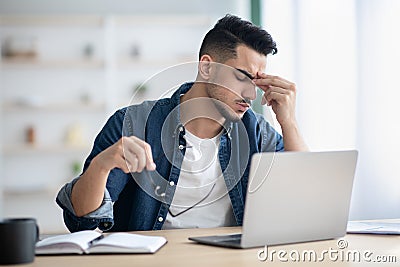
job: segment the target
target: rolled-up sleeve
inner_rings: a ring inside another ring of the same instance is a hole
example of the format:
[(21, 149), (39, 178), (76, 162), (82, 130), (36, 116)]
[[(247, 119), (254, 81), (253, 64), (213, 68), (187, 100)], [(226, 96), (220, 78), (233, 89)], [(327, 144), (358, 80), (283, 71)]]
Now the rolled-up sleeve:
[[(118, 184), (119, 188), (114, 188), (112, 193), (114, 198), (112, 200), (109, 189), (105, 188), (103, 200), (100, 207), (87, 215), (80, 217), (76, 216), (74, 209), (71, 202), (71, 196), (72, 188), (79, 178), (79, 177), (64, 185), (59, 192), (56, 198), (57, 204), (63, 209), (64, 223), (71, 232), (98, 228), (104, 231), (108, 230), (114, 225), (113, 212), (113, 204), (117, 199), (119, 194), (126, 183), (127, 178), (114, 175), (114, 174), (119, 172), (112, 170), (108, 178), (118, 180), (114, 183)], [(94, 157), (119, 140), (122, 135), (122, 127), (125, 113), (124, 110), (117, 110), (108, 120), (96, 138), (91, 152), (85, 162), (83, 172), (87, 169)]]
[(94, 229), (98, 228), (103, 231), (107, 231), (112, 227), (114, 223), (113, 216), (113, 204), (109, 193), (107, 189), (105, 189), (103, 200), (101, 206), (97, 209), (90, 213), (86, 215), (81, 217), (77, 217), (71, 202), (71, 195), (72, 189), (74, 185), (79, 178), (77, 178), (72, 181), (64, 185), (59, 192), (56, 199), (57, 204), (63, 209), (64, 220), (65, 224), (70, 231), (73, 232), (90, 229)]

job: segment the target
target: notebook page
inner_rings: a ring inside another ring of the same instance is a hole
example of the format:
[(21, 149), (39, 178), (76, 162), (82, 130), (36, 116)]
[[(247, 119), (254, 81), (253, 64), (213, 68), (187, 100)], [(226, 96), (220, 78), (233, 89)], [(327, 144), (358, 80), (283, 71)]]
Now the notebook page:
[(107, 236), (94, 244), (89, 250), (91, 252), (116, 253), (153, 253), (166, 243), (166, 239), (164, 237), (156, 236), (148, 236), (135, 234), (125, 233), (114, 233)]
[(95, 231), (88, 230), (86, 231), (82, 231), (69, 234), (61, 235), (54, 236), (46, 238), (36, 243), (36, 254), (54, 254), (73, 253), (77, 253), (81, 254), (88, 249), (90, 241), (102, 235)]

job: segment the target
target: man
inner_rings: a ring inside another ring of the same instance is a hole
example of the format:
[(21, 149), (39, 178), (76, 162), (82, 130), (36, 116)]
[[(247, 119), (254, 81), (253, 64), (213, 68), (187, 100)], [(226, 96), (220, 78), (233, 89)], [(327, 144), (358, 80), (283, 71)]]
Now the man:
[[(298, 130), (295, 115), (295, 105), (296, 89), (295, 84), (279, 77), (265, 74), (267, 55), (277, 53), (276, 44), (267, 32), (256, 26), (235, 16), (225, 15), (205, 36), (199, 54), (198, 72), (195, 83), (185, 83), (169, 98), (146, 102), (119, 110), (111, 117), (97, 137), (92, 151), (86, 160), (82, 175), (63, 187), (57, 197), (57, 203), (64, 209), (64, 221), (70, 231), (98, 228), (102, 230), (122, 231), (198, 227), (212, 227), (238, 225), (242, 224), (251, 155), (263, 151), (283, 151), (308, 150)], [(250, 109), (250, 102), (256, 98), (256, 85), (264, 92), (262, 104), (271, 105), (282, 128), (283, 137), (274, 130), (264, 118)]]

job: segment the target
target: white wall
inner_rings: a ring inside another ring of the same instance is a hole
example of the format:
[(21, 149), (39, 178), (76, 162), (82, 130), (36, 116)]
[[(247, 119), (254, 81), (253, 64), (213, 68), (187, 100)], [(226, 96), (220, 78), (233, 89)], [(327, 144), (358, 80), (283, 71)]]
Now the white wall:
[[(297, 113), (299, 123), (308, 144), (312, 150), (326, 150), (354, 148), (355, 144), (356, 98), (357, 83), (356, 56), (356, 35), (354, 19), (355, 5), (349, 5), (350, 1), (345, 0), (337, 1), (328, 1), (308, 0), (304, 1), (282, 0), (269, 0), (263, 2), (264, 27), (270, 32), (277, 43), (279, 53), (268, 58), (267, 70), (271, 73), (285, 77), (295, 82), (298, 90)], [(335, 38), (341, 38), (346, 41), (339, 40)], [(346, 8), (342, 9), (345, 4)]]
[(400, 125), (398, 117), (400, 113), (400, 86), (398, 82), (400, 55), (400, 37), (396, 28), (400, 23), (400, 2), (395, 0), (376, 0), (372, 1), (358, 1), (358, 21), (360, 25), (358, 35), (358, 57), (359, 75), (357, 125), (357, 146), (360, 151), (359, 171), (356, 192), (356, 201), (353, 207), (353, 213), (355, 217), (391, 218), (400, 217), (400, 170), (399, 166), (400, 136)]
[(400, 2), (393, 0), (372, 0), (368, 1), (344, 0), (321, 1), (317, 0), (268, 0), (263, 2), (264, 26), (270, 30), (277, 42), (279, 54), (270, 57), (267, 70), (278, 75), (286, 76), (296, 82), (298, 89), (297, 110), (298, 120), (306, 141), (312, 150), (323, 150), (356, 149), (360, 151), (353, 193), (350, 219), (400, 218), (400, 171), (398, 167), (398, 159), (400, 128), (397, 116), (400, 112), (399, 97), (400, 87), (397, 82), (400, 57), (400, 39), (395, 25), (400, 25)]

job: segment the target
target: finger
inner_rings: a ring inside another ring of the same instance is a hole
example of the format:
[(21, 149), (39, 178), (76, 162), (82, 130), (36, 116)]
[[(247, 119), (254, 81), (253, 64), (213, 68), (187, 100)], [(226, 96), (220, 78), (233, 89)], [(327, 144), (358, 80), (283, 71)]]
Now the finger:
[(125, 157), (125, 164), (128, 166), (129, 172), (133, 173), (136, 172), (141, 172), (138, 169), (138, 161), (137, 157), (133, 155), (132, 157), (132, 155), (129, 157)]
[(140, 145), (144, 150), (146, 159), (146, 168), (149, 170), (155, 170), (156, 166), (153, 159), (151, 146), (146, 142), (134, 136), (132, 136), (136, 143)]
[(115, 159), (115, 167), (121, 169), (124, 173), (128, 173), (136, 171), (134, 170), (132, 170), (134, 166), (132, 166), (132, 164), (127, 161), (123, 155), (117, 155)]
[(283, 104), (288, 102), (288, 96), (287, 94), (283, 94), (276, 92), (272, 92), (268, 94), (266, 98), (268, 103), (271, 104), (273, 103), (271, 102), (276, 102), (278, 104)]
[(254, 83), (258, 86), (263, 90), (267, 90), (269, 86), (281, 87), (282, 88), (289, 89), (290, 91), (292, 84), (282, 80), (274, 78), (264, 78), (262, 79), (256, 79), (255, 78)]
[(270, 103), (271, 100), (269, 100), (268, 95), (273, 92), (283, 94), (285, 94), (289, 96), (291, 95), (291, 91), (290, 91), (286, 89), (278, 88), (280, 87), (269, 86), (269, 87), (265, 92), (263, 95), (263, 98), (261, 104), (264, 105), (267, 103), (269, 107)]
[(257, 73), (257, 75), (258, 79), (254, 79), (253, 81), (259, 88), (263, 90), (267, 90), (269, 85), (281, 87), (292, 91), (296, 91), (296, 85), (290, 81), (278, 76), (268, 75), (264, 73)]
[(258, 72), (257, 74), (257, 78), (258, 77), (266, 79), (278, 79), (290, 84), (291, 82), (292, 84), (292, 82), (279, 76), (273, 75), (269, 75), (265, 73)]
[(146, 169), (150, 171), (154, 171), (156, 169), (156, 165), (154, 162), (153, 158), (153, 154), (151, 150), (151, 146), (149, 144), (142, 140), (141, 139), (139, 144), (142, 146), (143, 150), (144, 149), (146, 161)]
[(269, 93), (265, 93), (263, 96), (261, 104), (263, 105), (267, 104), (267, 106), (271, 106), (272, 103), (275, 99), (275, 95), (280, 93), (270, 92)]
[(123, 150), (123, 154), (122, 152), (121, 158), (123, 162), (118, 162), (120, 166), (127, 166), (128, 168), (128, 172), (136, 172), (138, 171), (138, 167), (139, 161), (135, 153), (128, 147), (132, 145), (128, 145), (129, 141), (126, 140), (124, 143)]
[(146, 162), (146, 169), (152, 171), (156, 169), (156, 165), (153, 160), (152, 154), (152, 150), (150, 145), (147, 143), (146, 142), (145, 149), (145, 154), (147, 159)]
[(136, 172), (141, 172), (144, 168), (146, 165), (146, 157), (144, 148), (139, 144), (135, 141), (137, 140), (131, 138), (131, 139), (126, 140), (124, 144), (124, 153), (125, 157), (128, 161), (133, 160), (136, 158), (137, 164)]
[(289, 95), (293, 93), (290, 90), (279, 87), (273, 86), (269, 86), (269, 88), (264, 92), (267, 93), (274, 92), (283, 94), (287, 94)]
[(269, 104), (266, 98), (266, 94), (263, 94), (261, 102), (261, 105), (264, 105), (268, 103), (268, 106)]
[(138, 164), (137, 165), (137, 172), (142, 172), (146, 165), (146, 161), (147, 161), (146, 157), (146, 153), (143, 147), (142, 147), (136, 143), (134, 143), (134, 145), (132, 147), (132, 153), (136, 156)]

